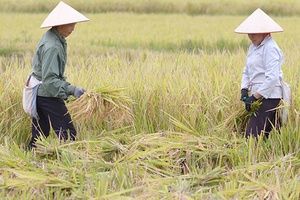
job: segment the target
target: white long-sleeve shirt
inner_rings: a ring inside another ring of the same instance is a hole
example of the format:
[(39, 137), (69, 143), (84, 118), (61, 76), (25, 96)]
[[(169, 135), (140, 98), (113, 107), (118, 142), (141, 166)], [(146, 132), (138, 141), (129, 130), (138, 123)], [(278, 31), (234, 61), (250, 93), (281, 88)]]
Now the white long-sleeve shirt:
[(283, 75), (281, 68), (283, 61), (283, 54), (281, 50), (271, 36), (267, 36), (261, 43), (258, 47), (253, 44), (249, 47), (249, 49), (246, 61), (246, 65), (243, 72), (242, 79), (241, 88), (247, 88), (253, 94), (256, 92), (265, 98), (282, 98), (282, 91), (280, 81)]

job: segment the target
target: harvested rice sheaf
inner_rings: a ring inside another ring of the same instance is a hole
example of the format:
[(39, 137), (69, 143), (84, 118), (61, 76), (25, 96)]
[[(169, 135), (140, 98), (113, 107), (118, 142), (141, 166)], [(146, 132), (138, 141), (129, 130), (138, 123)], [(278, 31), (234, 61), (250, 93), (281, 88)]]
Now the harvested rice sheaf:
[(69, 113), (71, 113), (73, 120), (83, 122), (87, 122), (91, 121), (101, 123), (105, 121), (109, 122), (115, 126), (118, 126), (124, 123), (131, 123), (133, 120), (133, 115), (131, 107), (133, 103), (132, 99), (127, 96), (123, 93), (126, 88), (114, 88), (110, 86), (106, 86), (93, 90), (87, 91), (79, 98), (73, 101), (68, 104), (69, 109)]
[(247, 111), (244, 106), (239, 108), (239, 109), (232, 113), (224, 122), (219, 128), (225, 128), (238, 133), (243, 133), (246, 128), (247, 125), (252, 114), (256, 115), (255, 114), (256, 112), (259, 108), (262, 102), (260, 100), (258, 101), (257, 101), (252, 104), (251, 105), (251, 111)]

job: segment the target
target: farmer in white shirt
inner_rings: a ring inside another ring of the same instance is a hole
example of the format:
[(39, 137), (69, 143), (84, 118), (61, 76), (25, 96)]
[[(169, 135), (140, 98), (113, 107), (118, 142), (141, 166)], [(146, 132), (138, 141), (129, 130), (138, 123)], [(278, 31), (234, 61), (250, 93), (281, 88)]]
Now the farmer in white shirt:
[(253, 136), (257, 138), (260, 134), (264, 134), (267, 139), (273, 127), (280, 128), (280, 121), (276, 110), (275, 109), (280, 103), (282, 96), (282, 90), (280, 82), (283, 75), (281, 68), (283, 61), (283, 55), (281, 50), (271, 36), (271, 33), (276, 32), (283, 32), (282, 28), (265, 13), (261, 9), (257, 9), (241, 24), (236, 28), (235, 33), (247, 34), (252, 43), (250, 46), (246, 60), (246, 64), (243, 71), (241, 86), (241, 100), (245, 102), (245, 109), (250, 112), (251, 108), (251, 104), (259, 99), (260, 99), (262, 103), (257, 112), (250, 117), (246, 132), (246, 138)]

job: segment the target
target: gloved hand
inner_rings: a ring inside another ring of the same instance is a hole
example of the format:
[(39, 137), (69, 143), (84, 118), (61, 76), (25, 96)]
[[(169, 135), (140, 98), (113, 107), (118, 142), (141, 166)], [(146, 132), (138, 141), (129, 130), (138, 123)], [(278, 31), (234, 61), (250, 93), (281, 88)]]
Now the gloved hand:
[(258, 100), (258, 99), (253, 96), (255, 95), (251, 95), (251, 96), (247, 98), (244, 102), (245, 102), (245, 108), (247, 111), (251, 111), (251, 104)]
[(83, 93), (87, 91), (86, 90), (80, 87), (76, 87), (74, 91), (74, 95), (77, 99), (78, 98), (82, 95), (85, 94)]
[(246, 89), (242, 89), (241, 92), (241, 99), (239, 100), (244, 101), (249, 97), (248, 94), (248, 90)]

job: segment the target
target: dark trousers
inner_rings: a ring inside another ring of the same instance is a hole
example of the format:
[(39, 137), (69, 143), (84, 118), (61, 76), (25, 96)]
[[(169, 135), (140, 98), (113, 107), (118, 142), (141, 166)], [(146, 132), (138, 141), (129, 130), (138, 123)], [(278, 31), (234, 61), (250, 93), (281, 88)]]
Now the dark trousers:
[(265, 137), (268, 138), (269, 134), (273, 127), (278, 128), (280, 128), (280, 119), (278, 113), (279, 110), (274, 110), (279, 104), (280, 103), (280, 99), (262, 99), (262, 103), (257, 112), (251, 116), (247, 127), (246, 134), (246, 138), (250, 137), (248, 136), (253, 136), (257, 138), (260, 134), (264, 134)]
[(71, 117), (63, 100), (58, 98), (46, 97), (37, 96), (37, 109), (39, 120), (32, 118), (32, 137), (29, 146), (29, 148), (35, 147), (35, 143), (38, 138), (42, 135), (48, 138), (50, 130), (50, 124), (60, 140), (68, 140), (70, 135), (71, 140), (76, 140), (76, 129), (71, 121)]

